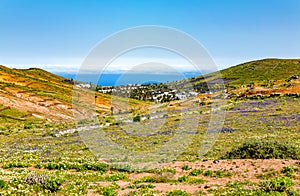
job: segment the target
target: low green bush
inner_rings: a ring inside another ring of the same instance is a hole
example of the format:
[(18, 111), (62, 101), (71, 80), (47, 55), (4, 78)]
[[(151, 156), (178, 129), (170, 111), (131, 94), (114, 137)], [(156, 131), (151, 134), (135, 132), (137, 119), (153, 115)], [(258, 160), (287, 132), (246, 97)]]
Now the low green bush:
[(240, 146), (234, 148), (221, 157), (221, 159), (298, 159), (300, 158), (299, 153), (299, 148), (290, 144), (278, 142), (279, 141), (249, 141), (247, 142), (246, 142)]
[(293, 184), (292, 180), (286, 177), (278, 177), (276, 178), (271, 180), (265, 181), (260, 184), (262, 190), (266, 192), (284, 192), (288, 190)]
[(201, 169), (195, 169), (191, 171), (189, 175), (192, 176), (196, 176), (203, 173), (203, 170)]
[(162, 183), (173, 182), (173, 180), (168, 178), (168, 177), (161, 175), (157, 175), (153, 176), (144, 176), (143, 178), (139, 179), (137, 179), (134, 183), (134, 184), (143, 183)]
[(101, 186), (96, 188), (98, 193), (101, 195), (106, 196), (116, 196), (118, 195), (118, 191), (117, 190), (121, 187), (115, 183), (113, 183), (109, 186)]
[(167, 192), (166, 196), (190, 196), (190, 194), (185, 191), (181, 190), (173, 190), (168, 192)]
[(213, 175), (213, 171), (212, 170), (208, 170), (204, 172), (204, 176), (208, 176), (212, 177)]
[(17, 162), (13, 162), (5, 163), (2, 167), (3, 169), (16, 168), (23, 168), (31, 166), (29, 165), (31, 164), (15, 161)]
[(0, 180), (0, 189), (2, 189), (6, 187), (6, 184), (4, 180)]
[(58, 191), (65, 180), (63, 178), (53, 175), (49, 176), (45, 174), (43, 174), (29, 173), (24, 180), (25, 183), (31, 185), (37, 185), (41, 187), (45, 190), (49, 190), (50, 192), (54, 192)]
[(141, 116), (140, 115), (136, 115), (133, 119), (133, 122), (140, 122), (141, 120)]
[(294, 168), (291, 166), (287, 166), (283, 168), (281, 172), (284, 174), (286, 175), (284, 176), (290, 177), (294, 177)]
[(187, 165), (183, 165), (182, 168), (182, 170), (190, 170), (192, 168)]
[[(96, 162), (88, 163), (90, 162), (80, 163), (74, 163), (76, 164), (69, 162), (62, 162), (58, 163), (50, 162), (51, 163), (44, 164), (43, 167), (44, 169), (55, 170), (69, 170), (74, 169), (78, 171), (84, 171), (88, 170), (99, 171), (103, 173), (105, 173), (108, 169), (108, 165), (104, 163)], [(39, 164), (38, 164), (34, 166), (37, 168), (41, 168), (43, 166)]]
[(182, 176), (178, 178), (178, 182), (186, 182), (188, 178), (186, 177), (188, 176), (183, 175), (185, 176)]

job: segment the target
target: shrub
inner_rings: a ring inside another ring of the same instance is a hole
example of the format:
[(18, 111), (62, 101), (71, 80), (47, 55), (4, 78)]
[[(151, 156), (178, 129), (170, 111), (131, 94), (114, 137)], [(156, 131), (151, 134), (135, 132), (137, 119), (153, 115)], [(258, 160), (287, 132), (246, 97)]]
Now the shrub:
[(187, 180), (187, 176), (184, 175), (184, 176), (178, 178), (178, 182), (186, 182)]
[(55, 132), (51, 131), (47, 133), (49, 134), (49, 135), (53, 137), (57, 137), (56, 136)]
[(135, 184), (127, 186), (127, 188), (136, 189), (152, 189), (156, 187), (155, 185), (151, 184)]
[(37, 174), (31, 173), (27, 175), (24, 181), (25, 183), (30, 185), (34, 184), (38, 184), (42, 185), (45, 184), (48, 177), (47, 175), (43, 174)]
[(250, 142), (246, 142), (240, 146), (237, 147), (228, 152), (223, 156), (222, 155), (221, 159), (298, 159), (300, 158), (299, 153), (299, 149), (296, 147), (292, 145), (284, 143), (281, 143), (277, 141), (248, 141)]
[(107, 196), (117, 196), (118, 194), (117, 188), (118, 189), (121, 187), (119, 186), (115, 183), (113, 183), (109, 186), (103, 186), (97, 187), (97, 191), (100, 195)]
[(31, 166), (27, 163), (17, 162), (8, 162), (10, 163), (5, 163), (2, 167), (3, 169), (16, 168), (23, 168)]
[(224, 173), (224, 171), (220, 170), (219, 170), (214, 173), (216, 173), (216, 177), (221, 178), (223, 177)]
[(133, 119), (133, 122), (140, 122), (141, 120), (141, 116), (140, 115), (136, 115)]
[(284, 192), (288, 190), (292, 185), (293, 187), (293, 182), (289, 178), (285, 177), (282, 178), (278, 177), (277, 178), (270, 180), (262, 182), (260, 186), (261, 186), (262, 190), (266, 191), (267, 192), (277, 191), (278, 192)]
[(172, 180), (165, 176), (160, 175), (156, 175), (154, 176), (145, 176), (142, 178), (135, 181), (134, 184), (143, 183), (143, 182), (150, 183), (163, 183), (172, 182)]
[(191, 171), (189, 175), (192, 176), (196, 176), (204, 172), (203, 171), (202, 169), (195, 169)]
[(288, 177), (294, 177), (294, 168), (290, 166), (287, 166), (282, 169), (282, 173), (286, 175)]
[(190, 177), (188, 177), (187, 182), (187, 183), (192, 184), (202, 184), (206, 182), (207, 181), (202, 178)]
[(115, 173), (111, 175), (109, 175), (105, 177), (106, 181), (116, 181), (121, 180), (125, 180), (129, 177), (125, 174), (127, 173)]
[(107, 196), (117, 196), (117, 191), (112, 187), (100, 187), (98, 190), (98, 192), (100, 195)]
[(189, 196), (190, 194), (185, 191), (181, 190), (173, 190), (168, 192), (167, 192), (166, 196)]
[(183, 165), (182, 168), (182, 170), (190, 170), (192, 168), (187, 165)]
[(43, 188), (52, 191), (50, 192), (55, 192), (60, 189), (60, 187), (64, 181), (65, 180), (61, 178), (56, 176), (49, 176), (51, 177), (47, 178), (47, 183), (43, 185)]
[(5, 181), (1, 180), (0, 181), (0, 189), (4, 188), (5, 186), (6, 188), (6, 185)]
[(24, 180), (25, 183), (31, 185), (37, 185), (41, 187), (46, 190), (48, 190), (52, 192), (56, 192), (60, 187), (64, 181), (65, 180), (61, 178), (53, 175), (52, 176), (48, 176), (44, 174), (39, 174), (32, 173), (28, 174)]
[(207, 170), (206, 172), (205, 170), (204, 176), (210, 176), (210, 178), (213, 174), (213, 171), (209, 170)]
[(144, 177), (138, 180), (137, 180), (134, 182), (135, 184), (140, 183), (146, 182), (151, 183), (155, 182), (155, 181), (154, 177), (148, 176), (144, 176)]
[(172, 174), (176, 174), (176, 170), (175, 169), (167, 168), (163, 168), (159, 170), (158, 169), (158, 173), (167, 172)]
[(108, 169), (108, 165), (104, 163), (98, 163), (94, 164), (94, 170), (103, 172), (104, 174)]
[(34, 127), (30, 124), (25, 124), (24, 127), (24, 129), (30, 129)]
[(42, 169), (43, 167), (43, 165), (41, 164), (36, 164), (34, 167), (38, 169)]

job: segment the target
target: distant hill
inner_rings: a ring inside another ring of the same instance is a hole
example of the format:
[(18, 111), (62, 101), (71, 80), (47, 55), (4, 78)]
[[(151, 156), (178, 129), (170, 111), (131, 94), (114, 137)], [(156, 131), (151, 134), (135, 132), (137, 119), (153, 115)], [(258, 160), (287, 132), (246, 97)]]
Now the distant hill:
[(192, 83), (195, 89), (199, 90), (200, 92), (204, 92), (208, 90), (207, 87), (206, 82), (215, 83), (217, 84), (221, 79), (223, 80), (225, 87), (239, 88), (243, 86), (256, 85), (268, 87), (271, 84), (284, 84), (294, 77), (300, 77), (300, 59), (262, 59), (264, 60), (259, 60), (248, 62), (241, 64), (216, 72), (192, 78), (187, 80), (180, 81), (175, 85), (183, 85), (188, 83)]
[[(263, 83), (269, 81), (276, 81), (280, 80), (282, 81), (287, 80), (293, 76), (300, 76), (300, 59), (265, 59), (261, 60), (253, 61), (245, 63), (228, 68), (221, 71), (221, 76), (226, 80), (230, 80), (227, 85), (246, 85), (255, 82), (259, 83)], [(215, 74), (210, 74), (213, 75)]]
[[(88, 116), (95, 110), (90, 110), (83, 105), (87, 101), (96, 105), (97, 114), (107, 114), (111, 112), (112, 100), (111, 95), (102, 94), (85, 88), (74, 87), (73, 82), (67, 79), (37, 68), (23, 69), (11, 69), (4, 66), (0, 65), (0, 124), (6, 124), (29, 120), (36, 121), (60, 122), (65, 121), (72, 120), (74, 115)], [(246, 96), (260, 93), (260, 94), (300, 92), (300, 59), (265, 59), (245, 63), (228, 68), (220, 71), (222, 77), (217, 73), (213, 73), (184, 80), (171, 83), (177, 88), (192, 83), (199, 92), (208, 92), (206, 81), (217, 84), (222, 79), (227, 89), (231, 89), (231, 94), (239, 95), (241, 93)], [(132, 108), (142, 109), (148, 107), (149, 103), (132, 99), (130, 103)], [(124, 111), (128, 110), (126, 101), (121, 98), (116, 98), (124, 102), (114, 106), (115, 111)], [(75, 111), (72, 109), (73, 93), (78, 99), (78, 107)]]
[[(44, 121), (53, 122), (72, 121), (74, 114), (84, 117), (89, 115), (96, 110), (90, 110), (84, 106), (85, 102), (96, 103), (97, 114), (111, 113), (111, 96), (98, 93), (89, 89), (74, 87), (73, 82), (69, 80), (38, 68), (22, 69), (11, 69), (4, 66), (0, 65), (0, 125), (12, 124), (24, 121)], [(73, 92), (79, 100), (78, 108), (76, 110), (72, 110)], [(144, 104), (136, 101), (132, 104), (137, 104), (137, 107)], [(118, 109), (124, 109), (120, 105)]]
[[(22, 69), (11, 69), (4, 66), (0, 66), (0, 106), (2, 106), (2, 110), (0, 113), (3, 122), (8, 118), (12, 121), (16, 116), (16, 120), (19, 119), (27, 120), (31, 118), (37, 118), (41, 120), (52, 121), (71, 120), (73, 115), (72, 106), (72, 97), (73, 85), (63, 82), (65, 79), (63, 78), (38, 68)], [(15, 112), (9, 111), (14, 110)]]

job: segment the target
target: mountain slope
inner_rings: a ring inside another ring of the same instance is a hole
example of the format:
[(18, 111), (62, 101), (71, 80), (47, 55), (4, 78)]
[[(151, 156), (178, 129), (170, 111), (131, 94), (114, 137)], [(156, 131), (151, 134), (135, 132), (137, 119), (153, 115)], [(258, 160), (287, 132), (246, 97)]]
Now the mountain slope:
[[(98, 112), (94, 115), (101, 114), (110, 113), (112, 104), (112, 96), (106, 95), (87, 89), (79, 88), (65, 81), (66, 79), (38, 68), (24, 69), (11, 69), (0, 65), (0, 113), (1, 123), (26, 120), (28, 118), (36, 120), (43, 120), (53, 122), (60, 122), (73, 119), (74, 115), (83, 117), (89, 116), (96, 111), (83, 106), (87, 103), (95, 104), (95, 107)], [(241, 92), (245, 95), (252, 94), (270, 94), (276, 92), (291, 93), (300, 93), (300, 59), (265, 59), (245, 63), (228, 68), (220, 71), (222, 78), (216, 73), (213, 73), (177, 82), (174, 87), (192, 83), (199, 92), (207, 92), (207, 87), (206, 82), (217, 83), (222, 79), (228, 91), (233, 94), (240, 94)], [(132, 108), (142, 109), (148, 107), (149, 103), (132, 99), (130, 102)], [(114, 98), (120, 100), (118, 104), (113, 106), (117, 109), (124, 111), (128, 110), (127, 105), (129, 100), (122, 100), (122, 98)], [(72, 100), (74, 94), (78, 99), (78, 107), (74, 112)]]
[[(193, 87), (199, 92), (205, 93), (210, 90), (207, 86), (207, 82), (218, 85), (222, 80), (224, 84), (227, 89), (239, 89), (247, 87), (259, 87), (262, 91), (279, 88), (282, 90), (288, 89), (288, 92), (300, 92), (299, 86), (300, 84), (299, 78), (300, 76), (300, 59), (264, 59), (262, 60), (253, 61), (241, 64), (216, 72), (177, 82), (175, 85), (185, 85), (189, 83), (193, 84)], [(269, 91), (270, 94), (274, 91)]]
[(72, 95), (73, 85), (63, 82), (64, 78), (55, 75), (40, 69), (33, 68), (24, 70), (22, 69), (11, 69), (0, 65), (0, 104), (6, 107), (12, 108), (19, 111), (26, 112), (28, 116), (34, 116), (44, 120), (53, 121), (70, 120), (73, 114), (72, 107)]
[(280, 80), (282, 81), (287, 80), (293, 76), (300, 76), (300, 59), (266, 59), (262, 60), (253, 61), (241, 64), (221, 71), (222, 77), (226, 79), (234, 79), (228, 83), (231, 85), (246, 85), (255, 82), (261, 83), (269, 81), (276, 81)]
[[(111, 113), (112, 96), (101, 94), (92, 90), (84, 88), (80, 88), (75, 85), (73, 85), (71, 81), (38, 68), (22, 69), (11, 69), (4, 66), (0, 65), (0, 119), (1, 125), (6, 122), (12, 123), (32, 118), (37, 121), (38, 119), (53, 122), (63, 122), (73, 120), (74, 116), (82, 118), (89, 117), (92, 115), (105, 114)], [(135, 100), (129, 102), (132, 107), (141, 108), (145, 107), (149, 104), (147, 103)], [(120, 100), (115, 107), (120, 110), (125, 111), (127, 108), (126, 104), (122, 105), (124, 103), (128, 102), (128, 100)]]

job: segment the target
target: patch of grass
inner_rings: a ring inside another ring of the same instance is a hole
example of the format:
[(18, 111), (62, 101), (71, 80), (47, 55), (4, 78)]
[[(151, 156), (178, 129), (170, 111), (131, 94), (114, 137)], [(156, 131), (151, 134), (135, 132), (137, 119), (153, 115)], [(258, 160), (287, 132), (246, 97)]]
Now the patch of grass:
[(189, 196), (192, 195), (186, 192), (187, 191), (180, 190), (174, 190), (167, 192), (166, 196)]
[(294, 167), (291, 166), (287, 166), (283, 168), (281, 172), (286, 176), (289, 177), (294, 177), (294, 171), (295, 171)]
[(127, 180), (128, 178), (128, 177), (127, 173), (121, 172), (120, 173), (116, 173), (106, 176), (105, 179), (107, 181), (112, 181)]
[(106, 196), (117, 196), (118, 194), (118, 192), (115, 187), (111, 186), (102, 186), (97, 188), (97, 192), (101, 195)]
[(276, 178), (271, 180), (265, 181), (260, 184), (261, 189), (265, 191), (266, 192), (276, 192), (274, 191), (280, 192), (284, 192), (286, 191), (294, 184), (291, 179), (290, 179), (286, 177), (278, 177)]
[(65, 180), (61, 177), (53, 175), (47, 176), (49, 175), (41, 174), (29, 173), (24, 180), (25, 182), (26, 183), (30, 185), (36, 185), (40, 186), (44, 189), (51, 191), (49, 192), (54, 192), (58, 191)]
[(140, 115), (136, 115), (135, 117), (134, 115), (133, 122), (140, 122), (141, 120), (141, 116)]
[(134, 185), (130, 185), (126, 188), (139, 189), (152, 189), (156, 187), (155, 185), (151, 184), (132, 184)]
[(4, 180), (0, 180), (0, 189), (2, 189), (6, 187), (6, 182)]
[(190, 165), (183, 165), (181, 169), (184, 170), (190, 170), (192, 168), (188, 166)]
[(191, 176), (196, 176), (203, 173), (203, 169), (196, 169), (192, 170), (189, 174)]
[(261, 173), (256, 175), (257, 178), (260, 179), (271, 179), (271, 178), (279, 175), (278, 171), (277, 171), (273, 168), (270, 169), (261, 171), (263, 172)]
[(211, 170), (206, 170), (203, 175), (206, 176), (212, 177), (213, 175), (213, 171)]
[(134, 183), (134, 184), (143, 183), (162, 183), (173, 182), (173, 180), (168, 178), (168, 177), (160, 175), (156, 175), (154, 176), (145, 176), (140, 179), (135, 180)]
[(178, 178), (178, 182), (186, 182), (188, 178), (188, 177), (184, 175), (185, 176), (182, 176)]

